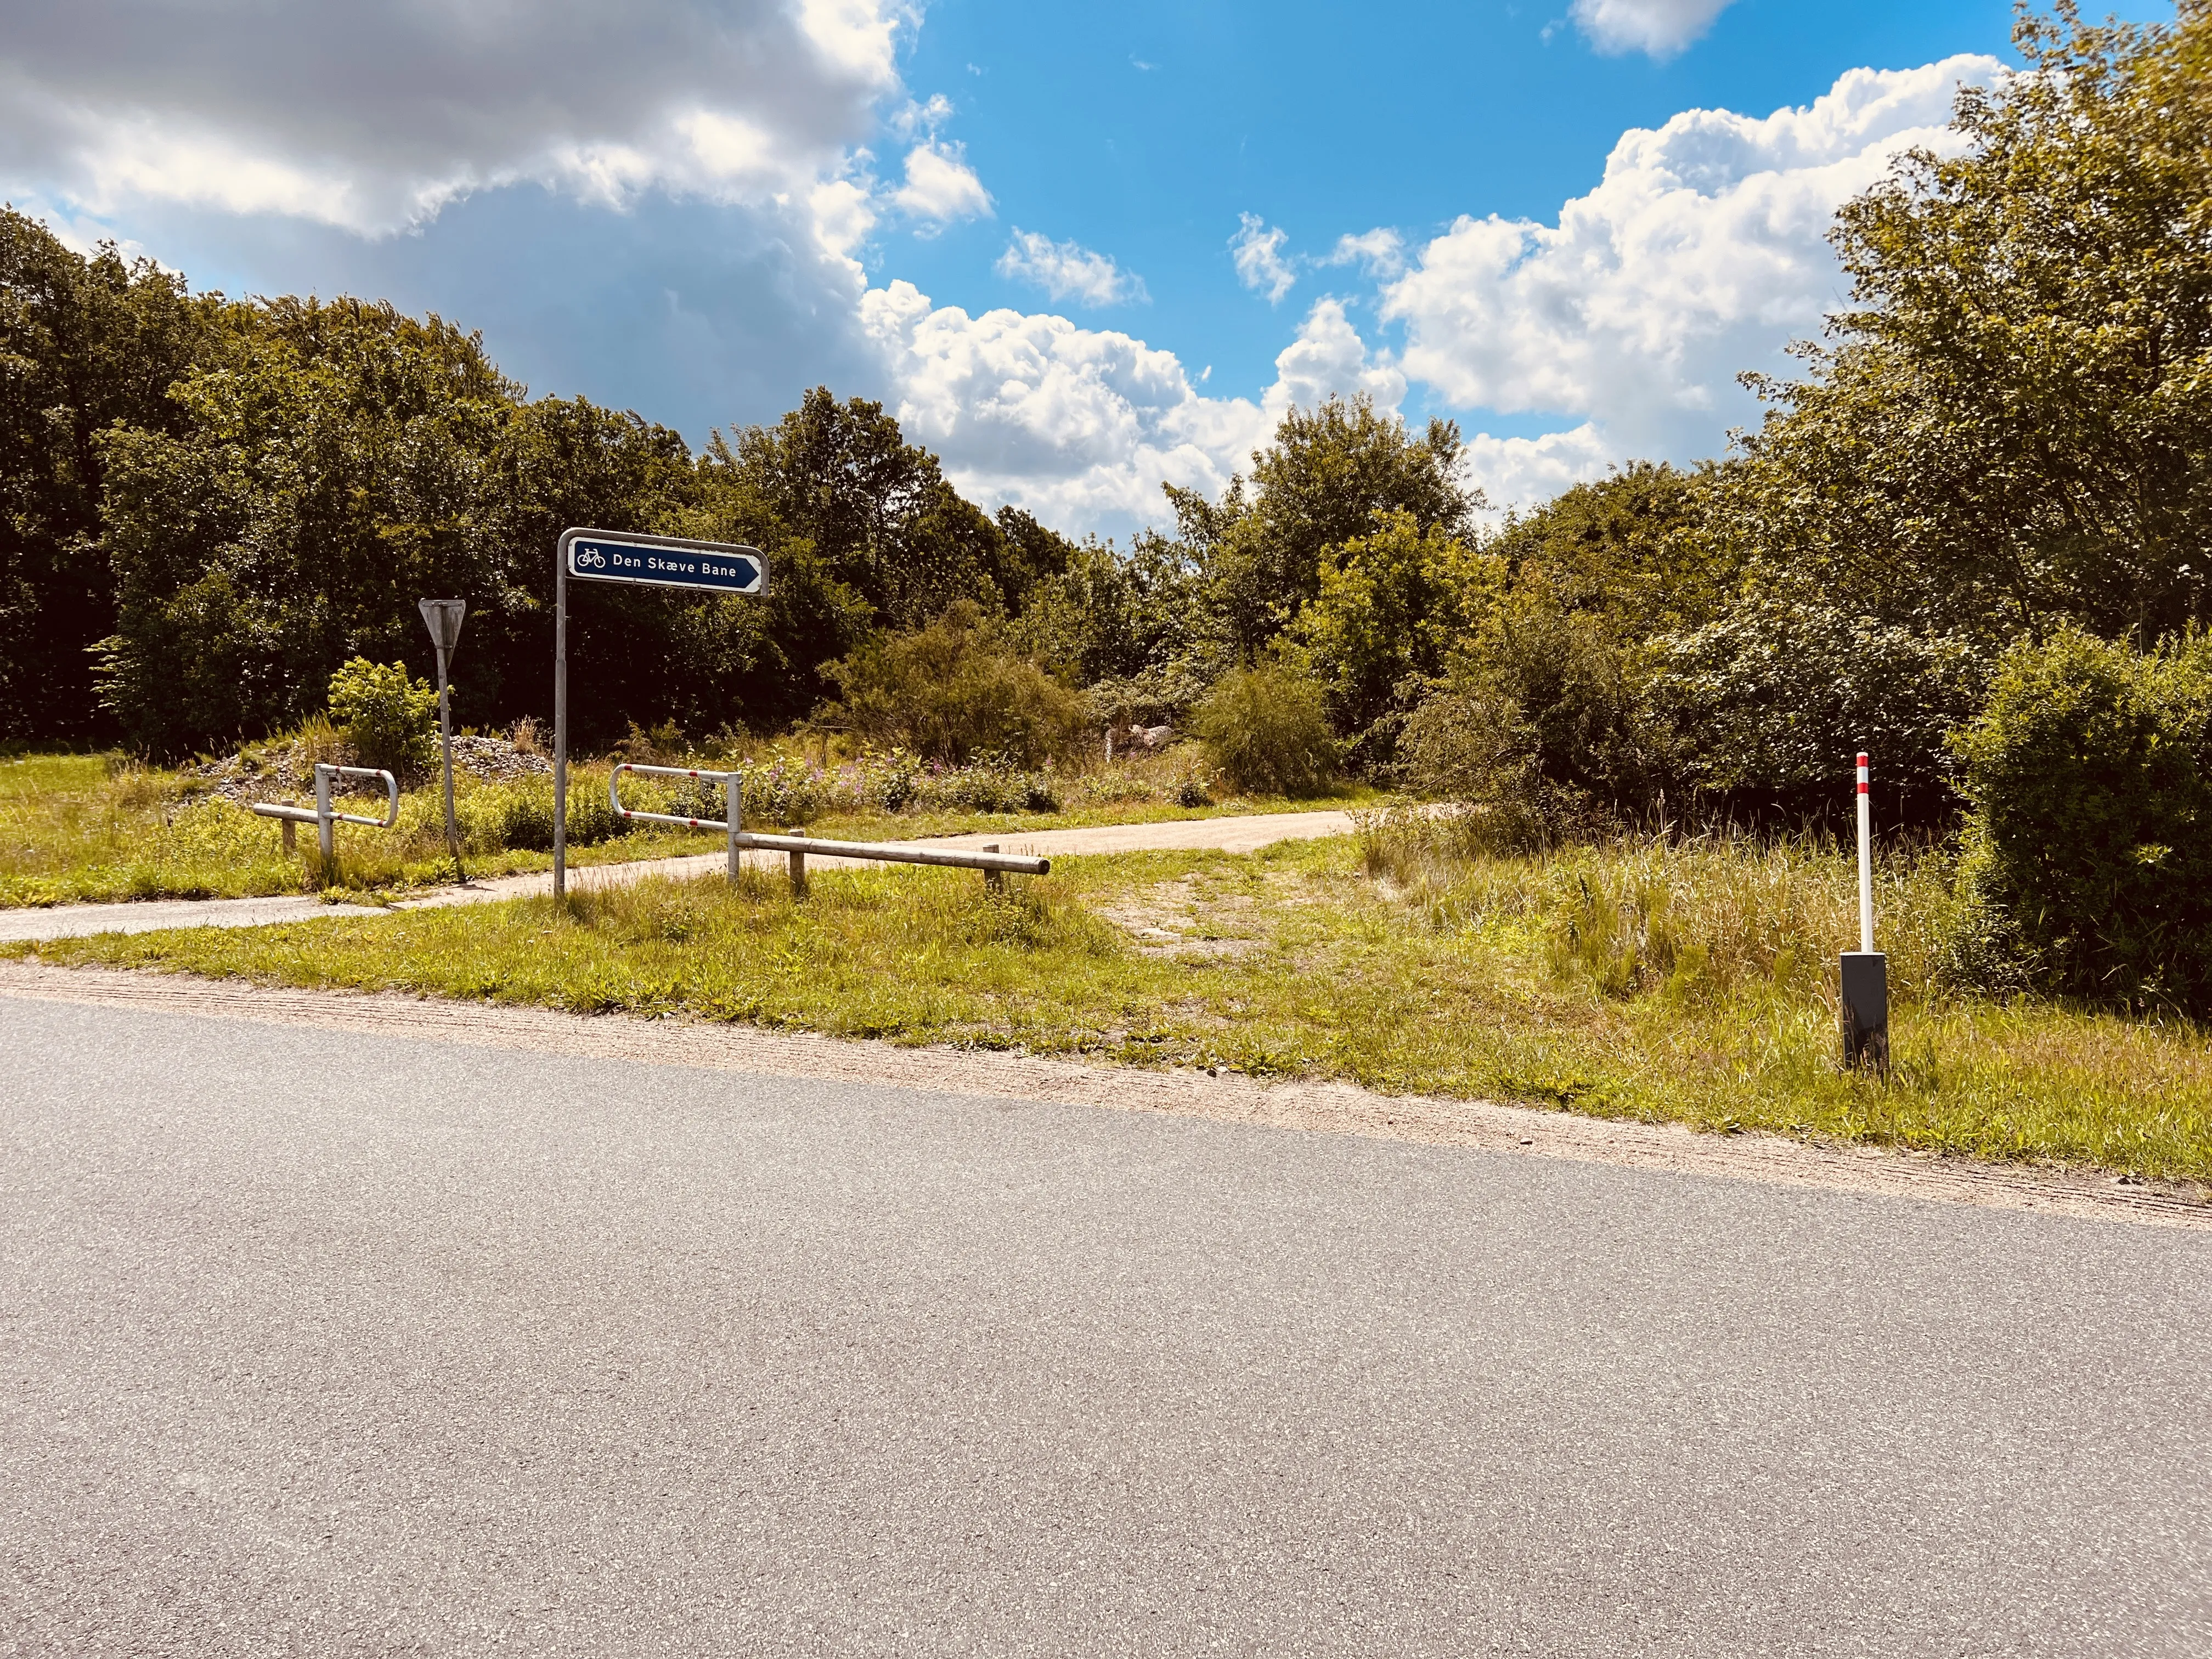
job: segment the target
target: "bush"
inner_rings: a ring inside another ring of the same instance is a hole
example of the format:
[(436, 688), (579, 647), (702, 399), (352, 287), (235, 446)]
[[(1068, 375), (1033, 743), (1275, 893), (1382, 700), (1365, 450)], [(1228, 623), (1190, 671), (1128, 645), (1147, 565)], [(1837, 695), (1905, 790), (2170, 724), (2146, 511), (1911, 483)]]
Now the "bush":
[(1547, 778), (1540, 769), (1538, 742), (1512, 697), (1487, 686), (1468, 686), (1435, 691), (1419, 706), (1407, 725), (1401, 745), (1404, 780), (1414, 793), (1460, 805), (1466, 810), (1454, 820), (1468, 844), (1485, 853), (1513, 854), (1543, 850), (1589, 826), (1591, 805), (1583, 792)]
[(1755, 817), (1775, 809), (1796, 819), (1842, 818), (1852, 810), (1848, 788), (1853, 754), (1861, 746), (1870, 750), (1881, 778), (1887, 811), (1921, 826), (1948, 823), (1956, 815), (1955, 759), (1946, 744), (1949, 732), (1980, 710), (1994, 663), (1987, 648), (1960, 635), (1893, 626), (1811, 599), (1762, 591), (1743, 597), (1716, 620), (1658, 641), (1651, 694), (1672, 733), (1670, 744), (1680, 775), (1711, 809)]
[(1197, 711), (1194, 726), (1213, 763), (1237, 788), (1249, 792), (1303, 795), (1320, 793), (1334, 777), (1337, 757), (1320, 690), (1311, 680), (1277, 665), (1267, 664), (1231, 672), (1218, 683)]
[(2054, 992), (2137, 1006), (2166, 1005), (2195, 1014), (2212, 1012), (2212, 640), (2198, 635), (2146, 654), (2070, 630), (2040, 646), (2022, 643), (2002, 659), (1984, 713), (1954, 740), (1965, 767), (1964, 790), (1972, 807), (1961, 872), (1973, 955), (1986, 969), (2008, 958), (2026, 979)]
[(1007, 647), (970, 602), (963, 601), (922, 630), (871, 641), (829, 670), (842, 696), (823, 713), (876, 746), (905, 748), (927, 759), (956, 766), (981, 753), (998, 750), (1026, 768), (1067, 753), (1088, 730), (1089, 714), (1084, 699)]
[(362, 766), (391, 770), (404, 779), (423, 773), (437, 763), (437, 695), (425, 681), (411, 679), (403, 664), (379, 665), (357, 656), (332, 675), (330, 684), (330, 713), (332, 722), (343, 728)]

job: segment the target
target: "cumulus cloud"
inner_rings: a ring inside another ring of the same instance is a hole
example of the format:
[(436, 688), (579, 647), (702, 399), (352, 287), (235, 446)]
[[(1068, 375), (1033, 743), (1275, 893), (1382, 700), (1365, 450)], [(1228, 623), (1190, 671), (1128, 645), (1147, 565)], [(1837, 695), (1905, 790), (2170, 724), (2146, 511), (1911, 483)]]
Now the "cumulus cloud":
[(1601, 52), (1617, 53), (1640, 52), (1662, 58), (1676, 54), (1701, 37), (1734, 0), (1576, 0), (1571, 10), (1575, 21)]
[(992, 200), (975, 173), (964, 162), (959, 145), (933, 141), (915, 147), (907, 156), (905, 165), (906, 184), (890, 197), (893, 203), (911, 216), (936, 224), (988, 215)]
[(1404, 238), (1395, 228), (1379, 228), (1359, 234), (1343, 234), (1322, 263), (1333, 265), (1360, 264), (1371, 274), (1393, 277), (1405, 270)]
[(1240, 229), (1230, 241), (1236, 269), (1244, 286), (1264, 294), (1271, 304), (1279, 303), (1296, 283), (1296, 272), (1283, 253), (1287, 234), (1279, 228), (1268, 228), (1258, 216), (1248, 212), (1240, 215)]
[(154, 0), (94, 0), (94, 3), (16, 9), (0, 48), (0, 172), (98, 212), (129, 198), (289, 216), (374, 234), (423, 222), (455, 198), (502, 184), (536, 182), (588, 202), (624, 205), (651, 187), (721, 201), (765, 201), (845, 172), (881, 100), (898, 89), (895, 41), (909, 16), (901, 0), (643, 0), (524, 9), (488, 0), (432, 6), (405, 0), (368, 0), (346, 7), (255, 7), (233, 27), (217, 27), (204, 9)]
[(1273, 422), (1294, 405), (1311, 408), (1335, 395), (1367, 395), (1380, 411), (1395, 412), (1402, 402), (1407, 385), (1404, 374), (1385, 356), (1370, 356), (1367, 347), (1349, 320), (1343, 302), (1333, 297), (1322, 300), (1312, 307), (1294, 340), (1276, 358), (1277, 380), (1264, 396), (1262, 407)]
[(1148, 302), (1150, 297), (1140, 277), (1121, 270), (1110, 257), (1087, 249), (1074, 241), (1055, 243), (1042, 234), (1024, 232), (1016, 226), (1008, 246), (994, 267), (1000, 276), (1035, 284), (1056, 301), (1072, 297), (1091, 307), (1129, 302)]
[[(1723, 111), (1689, 111), (1657, 129), (1624, 133), (1596, 189), (1565, 204), (1556, 223), (1464, 216), (1420, 250), (1411, 269), (1382, 289), (1382, 313), (1407, 329), (1401, 368), (1457, 407), (1588, 417), (1613, 455), (1684, 459), (1717, 453), (1731, 417), (1749, 419), (1754, 405), (1733, 383), (1741, 369), (1775, 366), (1788, 339), (1814, 331), (1843, 295), (1842, 278), (1826, 237), (1838, 204), (1876, 180), (1903, 147), (1949, 143), (1946, 125), (1956, 86), (1993, 82), (2002, 67), (1988, 57), (1960, 57), (1908, 71), (1850, 70), (1814, 104), (1755, 119)], [(1550, 451), (1552, 459), (1591, 453), (1588, 437)], [(1497, 450), (1499, 464), (1534, 465), (1534, 452)]]
[(1372, 359), (1337, 301), (1322, 301), (1276, 361), (1277, 380), (1260, 400), (1201, 397), (1178, 358), (1122, 332), (1084, 329), (1061, 318), (996, 309), (975, 317), (957, 307), (936, 307), (910, 283), (896, 281), (866, 294), (861, 303), (862, 324), (879, 350), (893, 409), (909, 435), (939, 453), (953, 481), (979, 501), (1020, 504), (1056, 525), (1121, 531), (1164, 518), (1162, 481), (1217, 495), (1264, 442), (1291, 402), (1310, 404), (1334, 392), (1368, 392), (1382, 407), (1395, 408), (1405, 382), (1391, 365)]

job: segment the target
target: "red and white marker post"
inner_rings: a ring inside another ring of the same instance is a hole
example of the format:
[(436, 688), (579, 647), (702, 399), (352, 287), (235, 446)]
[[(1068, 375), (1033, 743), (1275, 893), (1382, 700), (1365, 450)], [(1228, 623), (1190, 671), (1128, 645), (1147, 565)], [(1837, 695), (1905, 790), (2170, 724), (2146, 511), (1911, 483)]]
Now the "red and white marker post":
[(1863, 750), (1856, 755), (1856, 799), (1860, 950), (1842, 953), (1840, 963), (1840, 1009), (1844, 1063), (1847, 1068), (1871, 1067), (1883, 1073), (1888, 1069), (1887, 1017), (1886, 957), (1875, 950), (1871, 849), (1870, 773), (1869, 755)]

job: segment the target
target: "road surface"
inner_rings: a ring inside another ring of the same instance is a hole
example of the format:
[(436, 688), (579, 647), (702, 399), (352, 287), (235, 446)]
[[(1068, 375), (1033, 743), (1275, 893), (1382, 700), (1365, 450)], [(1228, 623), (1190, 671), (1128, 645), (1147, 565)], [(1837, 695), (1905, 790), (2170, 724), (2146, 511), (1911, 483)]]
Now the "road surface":
[(2201, 1655), (2212, 1649), (2212, 1235), (1092, 1108), (0, 998), (0, 1654), (673, 1654)]

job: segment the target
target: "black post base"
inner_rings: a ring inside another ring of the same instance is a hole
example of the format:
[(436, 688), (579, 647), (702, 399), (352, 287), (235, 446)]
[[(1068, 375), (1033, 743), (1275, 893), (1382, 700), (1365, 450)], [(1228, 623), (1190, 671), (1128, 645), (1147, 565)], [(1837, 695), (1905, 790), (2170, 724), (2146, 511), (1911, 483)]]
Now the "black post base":
[(1882, 952), (1843, 952), (1840, 958), (1841, 1017), (1844, 1065), (1849, 1069), (1869, 1068), (1886, 1074), (1889, 1068), (1888, 1018), (1886, 955)]

